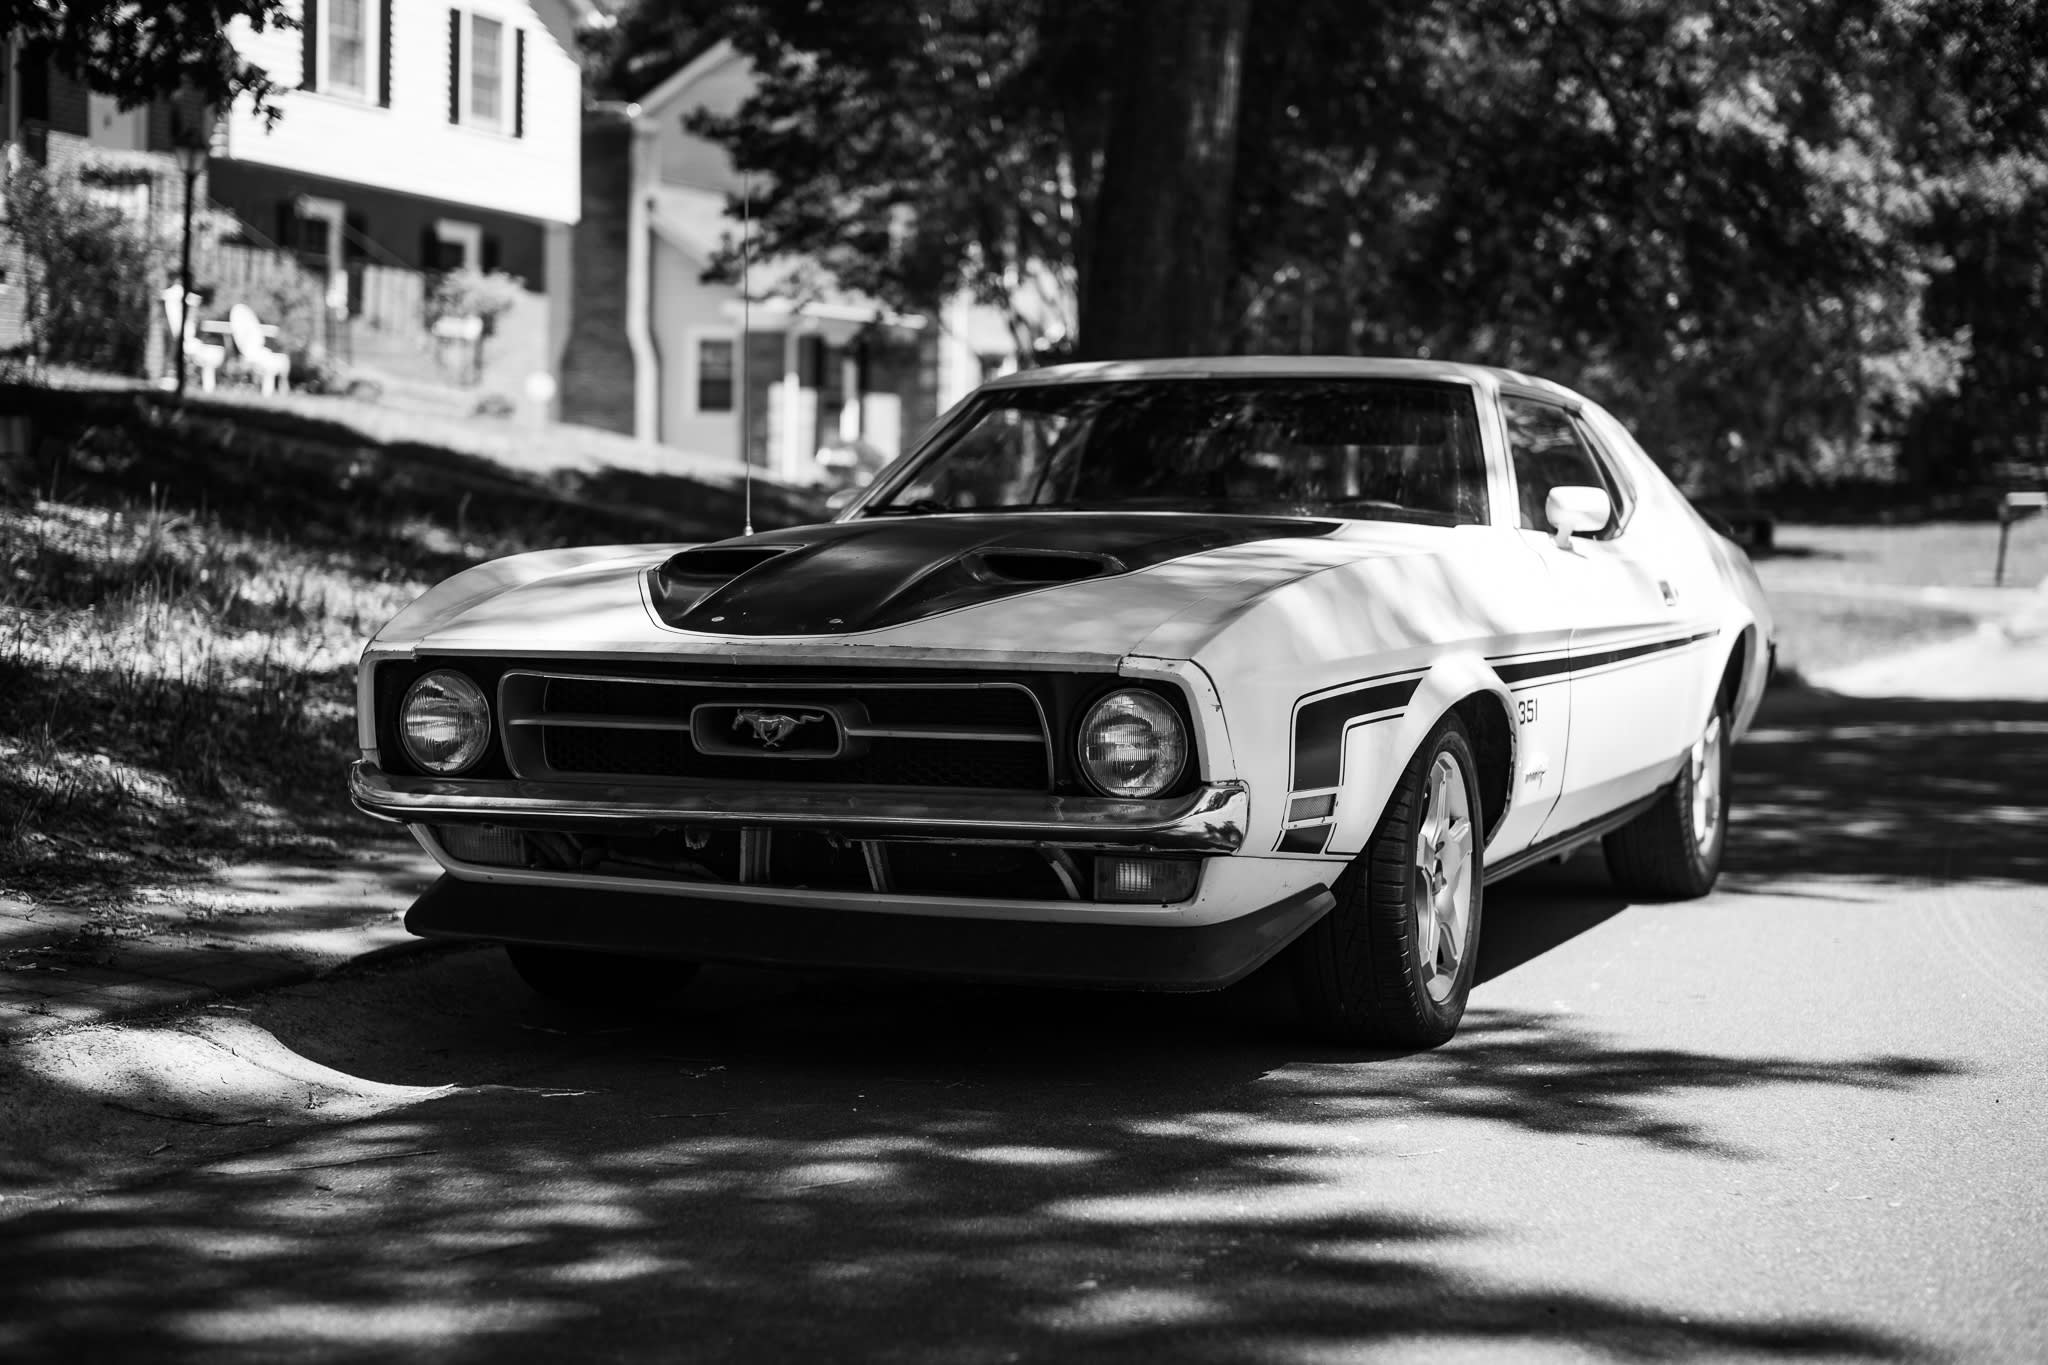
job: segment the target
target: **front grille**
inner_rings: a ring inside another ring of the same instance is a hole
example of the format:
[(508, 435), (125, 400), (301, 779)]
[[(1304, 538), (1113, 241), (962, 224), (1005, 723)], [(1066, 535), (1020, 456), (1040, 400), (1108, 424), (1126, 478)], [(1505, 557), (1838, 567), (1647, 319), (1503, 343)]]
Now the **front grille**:
[[(727, 784), (817, 784), (1045, 792), (1052, 788), (1047, 726), (1032, 690), (1014, 682), (793, 681), (789, 684), (696, 677), (673, 679), (516, 669), (506, 672), (498, 693), (505, 752), (516, 776), (536, 779), (673, 781)], [(740, 713), (802, 718), (796, 738), (769, 744)]]
[[(824, 891), (885, 892), (916, 896), (1052, 901), (1083, 899), (1092, 885), (1092, 854), (1070, 855), (1070, 880), (1064, 883), (1047, 854), (1033, 848), (884, 841), (872, 845), (811, 831), (755, 829), (745, 836), (739, 830), (700, 827), (647, 834), (562, 833), (530, 844), (532, 867), (672, 884), (755, 885)], [(443, 825), (434, 832), (453, 856), (476, 862), (457, 847), (468, 831)], [(759, 840), (759, 863), (750, 870), (742, 846), (747, 836)]]

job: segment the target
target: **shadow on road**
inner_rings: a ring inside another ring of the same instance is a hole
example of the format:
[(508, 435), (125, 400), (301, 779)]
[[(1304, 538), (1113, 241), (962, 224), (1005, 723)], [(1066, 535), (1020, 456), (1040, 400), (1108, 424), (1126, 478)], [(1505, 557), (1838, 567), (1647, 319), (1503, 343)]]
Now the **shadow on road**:
[(1562, 864), (1543, 864), (1487, 889), (1475, 981), (1483, 985), (1564, 944), (1626, 910), (1630, 904), (1615, 889), (1597, 845), (1583, 849)]
[[(1513, 1221), (1415, 1217), (1408, 1194), (1436, 1162), (1396, 1122), (1455, 1120), (1465, 1142), (1518, 1130), (1741, 1163), (1740, 1148), (1683, 1118), (1683, 1099), (1708, 1091), (1811, 1086), (1908, 1091), (1949, 1070), (1930, 1059), (1876, 1056), (1830, 1062), (1621, 1046), (1559, 1018), (1478, 1011), (1453, 1045), (1426, 1055), (1367, 1057), (1302, 1047), (1260, 989), (1186, 999), (790, 980), (714, 973), (674, 1011), (640, 1016), (577, 1016), (531, 1005), (461, 1022), (452, 1013), (334, 1035), (337, 1011), (373, 1017), (376, 981), (260, 1002), (253, 1019), (293, 1047), (396, 1083), (479, 1076), (508, 1051), (545, 1054), (575, 1089), (475, 1084), (465, 1093), (357, 1125), (275, 1132), (277, 1144), (115, 1195), (12, 1219), (0, 1239), (0, 1353), (11, 1359), (273, 1360), (403, 1355), (445, 1361), (643, 1356), (699, 1360), (1310, 1359), (1428, 1341), (1446, 1349), (1524, 1342), (1642, 1361), (1700, 1357), (1921, 1359), (1921, 1344), (1836, 1318), (1722, 1316), (1450, 1269), (1432, 1250), (1499, 1238)], [(493, 954), (439, 962), (500, 986), (510, 975)], [(427, 980), (432, 963), (381, 974)]]
[[(1754, 1153), (1690, 1101), (1730, 1091), (1918, 1091), (1957, 1069), (1933, 1057), (1756, 1055), (1628, 1045), (1557, 1016), (1474, 1010), (1455, 1042), (1428, 1054), (1362, 1056), (1305, 1046), (1275, 972), (1217, 997), (1161, 998), (709, 974), (677, 1009), (648, 1015), (575, 1016), (525, 1002), (496, 954), (467, 954), (261, 998), (246, 1017), (301, 1057), (391, 1086), (456, 1082), (463, 1093), (350, 1125), (279, 1113), (233, 1153), (128, 1113), (125, 1132), (213, 1152), (198, 1169), (0, 1223), (0, 1355), (9, 1359), (308, 1360), (399, 1354), (442, 1361), (657, 1355), (709, 1361), (875, 1358), (897, 1361), (1318, 1359), (1397, 1349), (1528, 1348), (1627, 1359), (1933, 1359), (1928, 1344), (1843, 1317), (1717, 1314), (1458, 1269), (1455, 1249), (1509, 1238), (1517, 1217), (1418, 1217), (1413, 1192), (1444, 1172), (1395, 1125), (1450, 1123), (1461, 1144), (1533, 1137), (1744, 1167)], [(1813, 878), (1912, 883), (1935, 879), (2048, 880), (2048, 800), (2038, 783), (2048, 707), (1872, 701), (1799, 693), (1774, 698), (1740, 761), (1730, 872), (1736, 886)], [(1592, 857), (1495, 887), (1479, 972), (1494, 979), (1625, 910)], [(508, 1055), (577, 1082), (561, 1090), (505, 1084)], [(62, 1080), (34, 1079), (50, 1106), (81, 1102)]]
[(1734, 886), (1764, 886), (1779, 877), (1850, 879), (1869, 882), (2048, 881), (2048, 703), (1856, 698), (1796, 690), (1771, 694), (1753, 732), (1734, 750), (1736, 772), (1727, 869)]

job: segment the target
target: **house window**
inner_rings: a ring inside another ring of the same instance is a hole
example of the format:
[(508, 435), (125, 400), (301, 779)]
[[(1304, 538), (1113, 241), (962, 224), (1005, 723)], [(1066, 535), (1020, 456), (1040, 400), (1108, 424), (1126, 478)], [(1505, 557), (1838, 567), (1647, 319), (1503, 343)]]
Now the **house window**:
[(448, 11), (449, 61), (448, 111), (450, 122), (524, 137), (524, 33), (503, 19), (466, 9), (452, 8)]
[(330, 0), (325, 46), (329, 90), (357, 94), (367, 93), (368, 85), (369, 44), (368, 39), (368, 10), (364, 0)]
[(477, 223), (439, 218), (434, 225), (435, 252), (428, 266), (436, 270), (478, 270), (482, 268), (483, 240), (481, 227)]
[(500, 21), (475, 15), (471, 21), (469, 112), (471, 120), (491, 126), (502, 125), (503, 36), (505, 27)]
[(349, 311), (349, 279), (346, 267), (344, 236), (346, 229), (346, 209), (340, 201), (312, 196), (299, 196), (294, 205), (301, 262), (325, 280), (324, 300), (329, 310), (339, 316), (347, 316)]
[(302, 24), (302, 88), (389, 106), (388, 76), (390, 0), (305, 0)]
[(695, 377), (692, 396), (695, 412), (703, 415), (726, 414), (734, 411), (736, 384), (736, 343), (731, 336), (703, 335), (696, 338), (694, 350)]

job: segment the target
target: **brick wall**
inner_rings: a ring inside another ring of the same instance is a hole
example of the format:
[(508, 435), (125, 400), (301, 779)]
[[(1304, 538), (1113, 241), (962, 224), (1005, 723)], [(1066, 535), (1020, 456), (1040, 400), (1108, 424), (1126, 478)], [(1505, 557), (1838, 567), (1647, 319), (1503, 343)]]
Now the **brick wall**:
[(582, 217), (574, 230), (571, 311), (568, 342), (562, 359), (561, 420), (633, 434), (635, 372), (626, 330), (628, 227), (632, 133), (630, 123), (617, 114), (593, 110), (585, 115), (582, 144)]

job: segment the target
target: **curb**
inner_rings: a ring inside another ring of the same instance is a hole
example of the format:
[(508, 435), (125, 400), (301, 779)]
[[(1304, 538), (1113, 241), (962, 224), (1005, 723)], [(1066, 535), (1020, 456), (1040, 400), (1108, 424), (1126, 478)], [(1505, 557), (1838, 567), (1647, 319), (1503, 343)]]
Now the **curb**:
[[(89, 997), (60, 1015), (29, 1008), (0, 1015), (0, 1049), (94, 1028), (126, 1024), (193, 1011), (219, 1001), (231, 1001), (290, 987), (398, 964), (416, 958), (475, 949), (479, 945), (461, 940), (415, 938), (378, 945), (328, 963), (303, 962), (245, 976), (228, 986), (214, 986), (120, 968), (97, 969), (106, 979), (99, 988), (77, 991), (76, 996)], [(236, 961), (230, 949), (221, 955), (224, 964)]]

